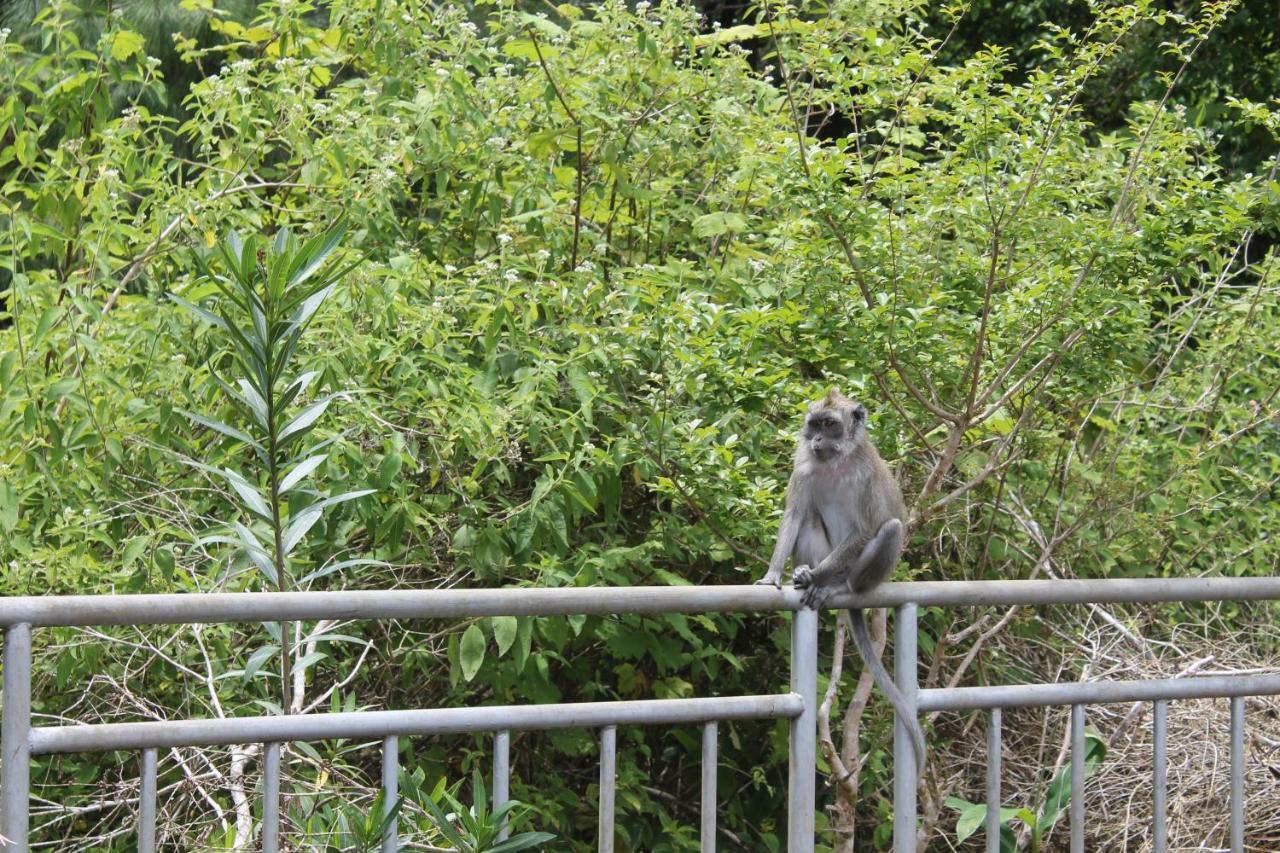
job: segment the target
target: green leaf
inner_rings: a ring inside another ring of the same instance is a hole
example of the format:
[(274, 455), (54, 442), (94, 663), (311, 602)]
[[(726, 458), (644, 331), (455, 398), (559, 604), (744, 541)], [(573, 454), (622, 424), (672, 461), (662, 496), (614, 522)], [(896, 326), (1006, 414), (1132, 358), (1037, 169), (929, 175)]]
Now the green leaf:
[(146, 549), (150, 543), (150, 537), (144, 535), (133, 538), (125, 548), (121, 561), (124, 569), (128, 570), (137, 559)]
[(372, 565), (385, 566), (389, 565), (384, 561), (372, 559), (352, 559), (327, 565), (300, 578), (296, 583), (301, 586), (315, 580), (340, 571), (350, 567), (362, 565)]
[(967, 806), (961, 813), (956, 823), (956, 839), (958, 843), (962, 843), (980, 827), (982, 826), (986, 819), (987, 811), (986, 805), (980, 803)]
[(312, 472), (328, 457), (327, 453), (310, 457), (297, 465), (281, 482), (279, 488), (280, 493), (284, 494), (299, 484), (306, 476)]
[(280, 651), (280, 646), (273, 644), (267, 644), (255, 650), (250, 656), (246, 663), (242, 677), (246, 681), (252, 678), (270, 658)]
[(550, 833), (542, 832), (529, 832), (516, 835), (492, 847), (488, 848), (487, 853), (512, 853), (518, 851), (530, 849), (538, 845), (554, 840), (556, 836)]
[(277, 441), (281, 444), (290, 437), (310, 427), (326, 410), (332, 398), (325, 398), (309, 406), (287, 424), (281, 431)]
[(465, 681), (470, 682), (478, 672), (483, 662), (486, 649), (486, 643), (484, 635), (478, 624), (473, 623), (465, 631), (462, 638), (460, 650), (460, 659), (463, 677)]
[(243, 432), (215, 419), (210, 418), (179, 408), (174, 409), (194, 422), (202, 425), (258, 449), (262, 449), (259, 443)]
[(111, 57), (117, 61), (124, 60), (136, 54), (143, 54), (145, 47), (145, 39), (139, 33), (127, 30), (120, 30), (113, 34), (110, 51)]
[(254, 486), (247, 481), (243, 476), (231, 469), (223, 469), (222, 473), (230, 485), (245, 503), (250, 510), (269, 522), (273, 520), (272, 511), (267, 502)]
[(174, 294), (169, 294), (169, 299), (207, 322), (220, 329), (227, 330), (227, 325), (224, 319), (216, 314), (202, 307)]
[(498, 616), (492, 618), (492, 629), (499, 656), (504, 656), (514, 643), (518, 630), (518, 620), (513, 616)]
[(741, 232), (746, 230), (748, 226), (747, 220), (741, 214), (725, 211), (720, 211), (707, 214), (696, 218), (692, 224), (694, 234), (701, 238), (706, 238), (718, 236), (731, 232)]
[(302, 510), (290, 520), (283, 533), (281, 546), (284, 555), (288, 556), (306, 534), (322, 517), (322, 508), (316, 503)]

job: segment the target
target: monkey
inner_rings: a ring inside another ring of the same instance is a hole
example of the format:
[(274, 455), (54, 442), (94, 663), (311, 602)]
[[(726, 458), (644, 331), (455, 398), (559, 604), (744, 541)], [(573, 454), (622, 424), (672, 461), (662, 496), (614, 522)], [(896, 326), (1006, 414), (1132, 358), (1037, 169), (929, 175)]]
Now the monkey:
[[(767, 572), (757, 583), (779, 587), (788, 557), (793, 561), (793, 586), (802, 592), (803, 606), (819, 609), (831, 595), (843, 589), (860, 596), (870, 592), (887, 578), (899, 560), (907, 512), (899, 485), (866, 433), (867, 409), (834, 389), (808, 409), (797, 440), (793, 470), (788, 483), (784, 513)], [(923, 733), (916, 717), (907, 710), (905, 699), (889, 676), (873, 647), (862, 608), (849, 610), (854, 640), (860, 656), (908, 729), (916, 759), (917, 779), (923, 774), (925, 751)]]

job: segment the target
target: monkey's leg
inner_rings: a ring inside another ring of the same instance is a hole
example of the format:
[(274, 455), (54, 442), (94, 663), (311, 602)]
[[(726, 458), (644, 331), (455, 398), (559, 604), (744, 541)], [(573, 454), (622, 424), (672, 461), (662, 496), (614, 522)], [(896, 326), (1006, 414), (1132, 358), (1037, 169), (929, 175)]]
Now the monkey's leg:
[(857, 595), (865, 594), (883, 582), (893, 570), (901, 552), (903, 533), (902, 524), (899, 519), (891, 518), (882, 525), (875, 535), (860, 552), (849, 570), (847, 580), (850, 590)]
[(885, 579), (896, 564), (902, 543), (902, 524), (897, 518), (890, 518), (871, 536), (850, 536), (814, 569), (804, 573), (797, 571), (793, 580), (794, 586), (804, 590), (803, 604), (818, 610), (829, 596), (844, 586), (856, 594), (865, 594)]

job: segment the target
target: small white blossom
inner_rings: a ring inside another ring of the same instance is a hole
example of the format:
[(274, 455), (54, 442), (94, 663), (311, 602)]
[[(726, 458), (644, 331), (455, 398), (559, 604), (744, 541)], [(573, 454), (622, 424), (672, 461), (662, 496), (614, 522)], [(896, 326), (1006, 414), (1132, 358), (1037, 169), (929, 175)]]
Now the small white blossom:
[(576, 267), (575, 271), (580, 272), (589, 272), (594, 271), (595, 267), (593, 263), (589, 260), (584, 260)]
[(598, 256), (602, 256), (606, 254), (608, 250), (607, 244), (603, 243), (596, 243), (593, 248), (593, 253)]
[(762, 259), (753, 258), (748, 260), (748, 264), (753, 272), (760, 273), (768, 264)]
[(451, 264), (445, 264), (443, 268), (446, 274), (452, 275), (457, 272), (457, 267)]
[(550, 259), (551, 254), (548, 249), (541, 249), (535, 253), (535, 258), (540, 262), (545, 262)]
[(505, 271), (504, 276), (505, 280), (510, 283), (516, 283), (519, 279), (519, 275), (517, 271), (513, 269), (509, 269)]
[(447, 68), (439, 67), (435, 70), (436, 75), (443, 78), (450, 76), (450, 72)]
[(500, 245), (505, 246), (510, 244), (513, 240), (511, 235), (504, 233), (500, 233), (497, 238)]

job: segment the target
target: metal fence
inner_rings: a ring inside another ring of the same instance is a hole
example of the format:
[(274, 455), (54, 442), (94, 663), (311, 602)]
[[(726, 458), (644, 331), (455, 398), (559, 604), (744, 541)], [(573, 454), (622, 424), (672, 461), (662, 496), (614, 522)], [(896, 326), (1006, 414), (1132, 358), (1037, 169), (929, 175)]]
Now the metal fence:
[[(257, 593), (170, 595), (16, 597), (0, 600), (0, 628), (4, 629), (3, 719), (0, 728), (0, 826), (5, 851), (28, 851), (29, 767), (32, 755), (133, 749), (140, 753), (139, 851), (155, 851), (157, 749), (255, 742), (264, 744), (262, 850), (278, 850), (280, 743), (338, 738), (380, 739), (383, 743), (382, 778), (387, 809), (396, 801), (398, 735), (494, 732), (494, 806), (508, 799), (510, 731), (584, 727), (600, 731), (599, 851), (613, 850), (616, 728), (622, 725), (702, 725), (702, 851), (715, 850), (717, 721), (787, 718), (790, 738), (787, 821), (788, 853), (811, 853), (814, 847), (818, 615), (802, 608), (794, 591), (752, 586), (672, 587)], [(740, 612), (793, 611), (790, 691), (771, 695), (464, 708), (444, 708), (43, 727), (31, 726), (31, 631), (42, 627), (380, 619)], [(1072, 791), (1070, 817), (1071, 851), (1084, 851), (1084, 706), (1091, 703), (1154, 701), (1153, 807), (1155, 851), (1165, 851), (1165, 725), (1168, 700), (1205, 697), (1231, 697), (1231, 850), (1243, 851), (1244, 696), (1280, 693), (1280, 674), (1180, 678), (1135, 682), (1101, 682), (917, 689), (917, 611), (920, 606), (988, 606), (1280, 599), (1280, 578), (1222, 579), (888, 583), (857, 605), (896, 608), (894, 677), (914, 712), (988, 710), (988, 851), (999, 851), (1001, 708), (1024, 706), (1071, 705)], [(904, 725), (896, 723), (894, 741), (894, 846), (896, 853), (914, 853), (918, 841), (914, 758)], [(389, 826), (383, 851), (397, 850), (396, 828)], [(847, 595), (831, 602), (846, 607), (856, 601)]]

